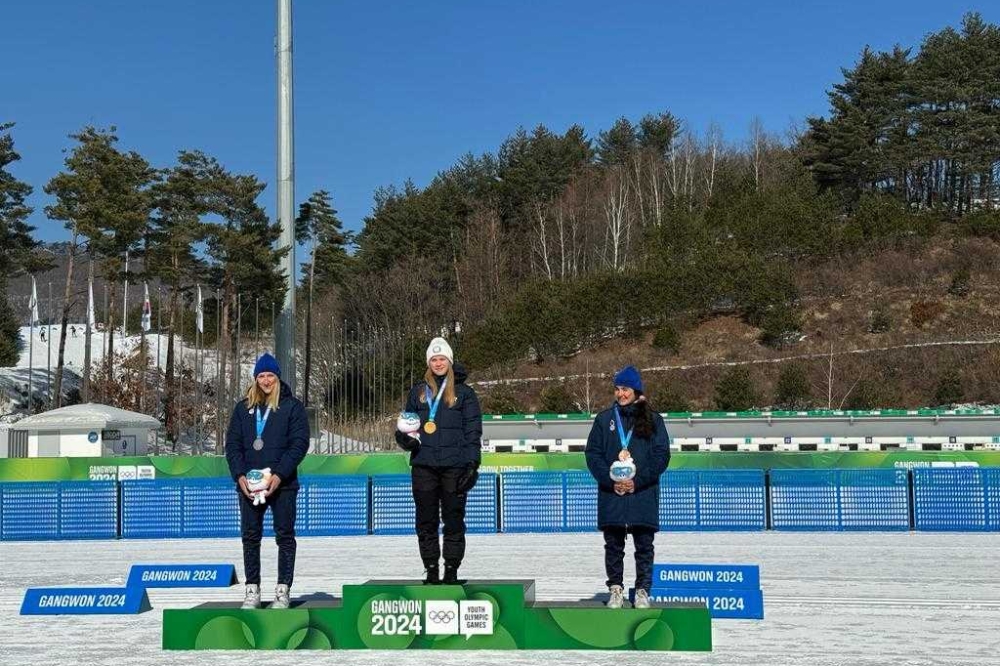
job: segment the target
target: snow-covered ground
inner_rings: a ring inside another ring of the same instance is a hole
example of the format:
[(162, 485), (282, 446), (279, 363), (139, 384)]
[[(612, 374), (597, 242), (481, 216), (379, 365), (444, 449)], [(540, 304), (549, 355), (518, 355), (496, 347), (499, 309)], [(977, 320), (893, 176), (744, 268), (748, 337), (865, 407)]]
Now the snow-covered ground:
[[(47, 400), (57, 369), (60, 325), (33, 327), (21, 327), (21, 336), (25, 344), (15, 367), (0, 368), (0, 391), (10, 395), (28, 386), (30, 380), (37, 398)], [(65, 377), (65, 391), (79, 387), (83, 373), (86, 348), (85, 324), (72, 322), (69, 326), (76, 329), (76, 335), (68, 327), (64, 353)], [(129, 355), (139, 348), (141, 340), (145, 337), (149, 355), (149, 366), (158, 366), (165, 371), (167, 362), (168, 336), (159, 334), (133, 335), (123, 338), (118, 330), (114, 342), (116, 355), (121, 353)], [(216, 376), (217, 362), (215, 348), (197, 349), (176, 337), (175, 342), (176, 360), (190, 367), (197, 366), (204, 381), (210, 381)], [(91, 341), (92, 366), (100, 365), (107, 348), (107, 332), (94, 330)], [(241, 366), (246, 382), (250, 380), (256, 351), (261, 351), (252, 340), (245, 340), (241, 356)]]
[[(51, 364), (53, 368), (57, 365), (60, 325), (36, 326), (34, 330), (33, 343), (30, 347), (32, 365), (35, 370), (46, 369), (49, 362), (49, 340), (51, 336)], [(64, 353), (65, 364), (67, 368), (81, 375), (84, 362), (86, 347), (84, 324), (73, 323), (69, 325), (77, 329), (75, 337), (67, 328), (66, 346)], [(151, 333), (145, 335), (150, 355), (150, 364), (155, 366), (157, 362), (157, 352), (159, 348), (159, 366), (165, 370), (168, 336)], [(103, 359), (107, 346), (106, 331), (93, 331), (91, 343), (92, 362), (96, 363)], [(118, 330), (114, 340), (116, 353), (124, 352), (130, 354), (137, 349), (143, 336), (131, 335), (123, 339)], [(28, 327), (21, 327), (21, 336), (25, 343), (16, 367), (27, 369), (29, 365), (29, 348), (28, 341), (32, 330)], [(194, 362), (194, 347), (183, 347), (184, 361), (190, 364)], [(175, 341), (175, 350), (179, 355), (182, 350), (179, 337)], [(214, 361), (214, 350), (209, 350), (212, 355)]]
[[(974, 666), (1000, 665), (1000, 567), (996, 566), (1000, 534), (862, 533), (659, 533), (657, 540), (657, 562), (760, 564), (765, 603), (765, 621), (715, 620), (713, 626), (714, 651), (710, 654), (573, 652), (392, 653), (363, 651), (320, 653), (165, 652), (160, 649), (162, 608), (187, 608), (206, 601), (241, 598), (242, 587), (219, 590), (149, 590), (153, 611), (137, 616), (18, 616), (25, 587), (69, 585), (121, 585), (131, 563), (233, 562), (242, 576), (240, 540), (202, 540), (0, 543), (0, 664), (44, 663), (53, 665), (106, 664), (247, 664), (252, 660), (270, 665), (316, 663), (365, 664), (495, 665), (540, 663), (605, 665), (610, 663), (822, 666), (845, 665), (882, 666), (886, 664)], [(587, 599), (601, 590), (604, 579), (601, 536), (594, 534), (504, 534), (469, 537), (469, 551), (462, 575), (471, 578), (535, 578), (538, 599)], [(323, 592), (339, 595), (342, 585), (374, 578), (413, 578), (421, 573), (415, 537), (300, 538), (293, 595)], [(276, 566), (276, 547), (268, 542), (263, 549), (264, 588), (271, 592)], [(627, 576), (633, 575), (631, 561), (627, 558)]]

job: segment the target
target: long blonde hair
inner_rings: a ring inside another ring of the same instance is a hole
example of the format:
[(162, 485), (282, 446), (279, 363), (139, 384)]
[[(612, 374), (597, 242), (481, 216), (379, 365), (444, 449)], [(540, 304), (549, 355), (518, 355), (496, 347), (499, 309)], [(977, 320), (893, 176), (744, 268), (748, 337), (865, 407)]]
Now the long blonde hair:
[[(455, 378), (453, 365), (449, 362), (446, 378), (446, 385), (444, 390), (443, 399), (449, 407), (454, 407), (457, 401), (455, 389)], [(424, 376), (425, 383), (430, 387), (432, 394), (436, 397), (439, 387), (438, 388), (436, 377), (428, 366), (428, 368)], [(422, 403), (427, 402), (426, 391), (420, 393), (419, 399)]]
[(260, 388), (255, 378), (246, 393), (246, 399), (248, 408), (253, 409), (260, 405), (267, 407), (274, 411), (278, 410), (280, 400), (281, 386), (280, 380), (277, 382), (269, 395), (264, 393)]

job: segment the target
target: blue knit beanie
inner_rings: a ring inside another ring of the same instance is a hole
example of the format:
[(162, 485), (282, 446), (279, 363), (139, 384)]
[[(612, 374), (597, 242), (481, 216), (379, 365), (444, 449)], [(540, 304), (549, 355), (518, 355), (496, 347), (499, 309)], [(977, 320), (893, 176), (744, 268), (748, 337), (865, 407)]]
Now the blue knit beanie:
[(255, 365), (253, 374), (255, 378), (262, 372), (271, 372), (280, 378), (281, 374), (280, 367), (276, 358), (268, 353), (266, 352), (260, 356)]
[(613, 381), (616, 387), (620, 386), (630, 388), (639, 393), (643, 393), (643, 386), (640, 373), (634, 366), (629, 365), (625, 367), (616, 374)]

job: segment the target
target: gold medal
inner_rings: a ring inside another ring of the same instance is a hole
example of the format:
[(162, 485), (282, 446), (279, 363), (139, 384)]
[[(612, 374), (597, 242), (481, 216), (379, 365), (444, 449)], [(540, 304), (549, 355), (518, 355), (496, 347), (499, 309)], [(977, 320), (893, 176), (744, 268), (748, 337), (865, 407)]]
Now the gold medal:
[(627, 449), (623, 449), (619, 452), (618, 459), (623, 462), (631, 459), (631, 455)]
[(432, 421), (427, 421), (424, 426), (424, 431), (428, 434), (433, 434), (437, 430), (436, 424)]

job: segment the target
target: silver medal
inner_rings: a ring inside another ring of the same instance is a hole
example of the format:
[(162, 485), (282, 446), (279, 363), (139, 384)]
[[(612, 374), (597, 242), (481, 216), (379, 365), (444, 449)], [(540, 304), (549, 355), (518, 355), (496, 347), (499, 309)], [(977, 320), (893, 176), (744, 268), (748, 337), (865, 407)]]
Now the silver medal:
[(263, 449), (264, 444), (263, 439), (259, 437), (254, 440), (253, 445), (253, 450), (259, 451)]

